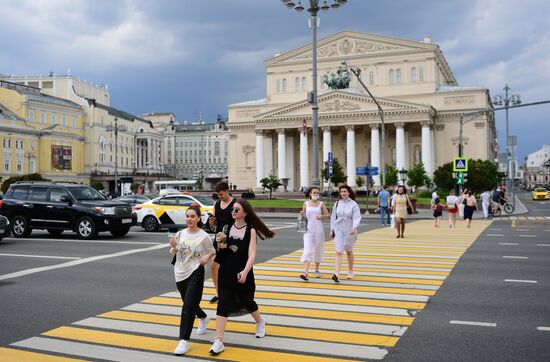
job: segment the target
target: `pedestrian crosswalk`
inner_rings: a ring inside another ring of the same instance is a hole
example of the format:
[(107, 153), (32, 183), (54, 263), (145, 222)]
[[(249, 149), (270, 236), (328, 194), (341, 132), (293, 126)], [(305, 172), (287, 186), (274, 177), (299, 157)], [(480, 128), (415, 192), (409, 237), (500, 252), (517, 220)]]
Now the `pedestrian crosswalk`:
[(494, 220), (517, 220), (544, 221), (550, 221), (550, 216), (502, 216), (500, 217), (496, 217), (492, 219)]
[[(395, 231), (387, 228), (368, 231), (360, 234), (354, 249), (355, 259), (355, 276), (350, 281), (341, 274), (341, 283), (335, 284), (330, 278), (333, 272), (334, 246), (332, 241), (326, 241), (324, 261), (321, 265), (321, 278), (310, 277), (309, 281), (303, 281), (298, 277), (302, 270), (300, 249), (254, 266), (256, 281), (256, 300), (267, 323), (267, 337), (260, 339), (254, 337), (255, 323), (249, 315), (229, 319), (224, 340), (225, 350), (218, 358), (235, 361), (331, 361), (383, 359), (414, 324), (415, 316), (425, 308), (426, 304), (436, 293), (466, 250), (487, 227), (491, 221), (475, 221), (470, 229), (464, 227), (435, 229), (431, 220), (407, 223), (404, 239), (395, 239)], [(75, 360), (158, 361), (173, 360), (172, 352), (176, 346), (182, 302), (177, 292), (173, 291), (145, 299), (117, 310), (110, 311), (44, 332), (40, 335), (14, 343), (0, 350), (0, 360), (5, 361), (37, 360), (52, 361)], [(192, 361), (214, 359), (208, 352), (215, 335), (215, 320), (211, 319), (206, 335), (196, 335), (196, 328), (191, 337), (191, 349), (183, 359)], [(216, 305), (208, 302), (214, 293), (213, 283), (207, 280), (201, 307), (214, 319)], [(347, 268), (344, 256), (343, 271)]]

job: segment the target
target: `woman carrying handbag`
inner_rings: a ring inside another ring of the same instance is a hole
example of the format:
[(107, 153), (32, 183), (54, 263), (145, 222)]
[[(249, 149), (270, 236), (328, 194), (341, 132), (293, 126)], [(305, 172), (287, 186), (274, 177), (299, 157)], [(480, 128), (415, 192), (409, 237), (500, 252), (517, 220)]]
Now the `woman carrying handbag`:
[(394, 215), (396, 223), (397, 233), (396, 238), (404, 238), (404, 233), (406, 220), (409, 214), (412, 214), (413, 208), (412, 204), (410, 200), (407, 195), (407, 191), (404, 185), (400, 185), (397, 189), (397, 193), (392, 200), (392, 208), (394, 211)]

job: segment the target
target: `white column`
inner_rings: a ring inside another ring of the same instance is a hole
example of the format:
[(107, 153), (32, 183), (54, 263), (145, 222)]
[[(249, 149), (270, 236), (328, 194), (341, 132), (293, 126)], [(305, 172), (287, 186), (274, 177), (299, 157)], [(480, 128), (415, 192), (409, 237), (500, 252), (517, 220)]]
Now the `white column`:
[(260, 180), (264, 178), (264, 139), (262, 130), (257, 130), (256, 133), (256, 187), (261, 188)]
[(286, 146), (284, 129), (280, 129), (282, 130), (278, 130), (278, 178), (281, 179), (286, 178)]
[[(380, 163), (380, 146), (379, 129), (379, 125), (371, 125), (371, 166), (379, 168), (379, 174), (382, 170)], [(380, 175), (373, 176), (373, 179), (375, 186), (380, 186), (380, 177)]]
[(272, 175), (273, 173), (273, 132), (270, 132), (264, 136), (264, 146), (265, 158), (266, 162), (264, 167), (264, 175)]
[(308, 149), (308, 145), (307, 132), (304, 132), (301, 127), (298, 131), (300, 135), (300, 187), (306, 190), (309, 185), (309, 176)]
[(435, 172), (436, 166), (436, 158), (435, 160), (436, 155), (435, 148), (436, 150), (435, 141), (435, 129), (433, 125), (430, 129), (431, 141), (431, 164), (432, 168), (430, 173), (429, 171), (428, 175), (433, 178), (433, 173)]
[(395, 123), (396, 131), (396, 167), (398, 171), (405, 167), (405, 142), (404, 127), (404, 123)]
[(346, 145), (347, 163), (347, 184), (352, 187), (356, 187), (356, 175), (355, 144), (355, 132), (353, 126), (347, 126), (347, 141)]
[(432, 150), (431, 139), (430, 126), (429, 122), (421, 122), (422, 128), (421, 138), (422, 146), (422, 161), (424, 165), (426, 172), (429, 176), (432, 174)]
[(330, 127), (323, 127), (323, 169), (324, 167), (324, 162), (328, 162), (328, 152), (332, 152), (331, 147), (331, 132)]

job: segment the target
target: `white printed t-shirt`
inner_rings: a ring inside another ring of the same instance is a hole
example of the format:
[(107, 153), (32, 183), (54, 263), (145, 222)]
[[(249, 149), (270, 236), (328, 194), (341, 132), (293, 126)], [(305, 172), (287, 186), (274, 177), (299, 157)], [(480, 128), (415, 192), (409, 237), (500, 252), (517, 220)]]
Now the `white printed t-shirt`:
[(179, 282), (188, 278), (200, 265), (200, 258), (211, 253), (215, 253), (212, 241), (209, 236), (203, 229), (193, 234), (189, 233), (187, 229), (184, 229), (176, 233), (175, 237), (178, 242), (177, 248), (176, 261), (174, 267), (175, 281)]

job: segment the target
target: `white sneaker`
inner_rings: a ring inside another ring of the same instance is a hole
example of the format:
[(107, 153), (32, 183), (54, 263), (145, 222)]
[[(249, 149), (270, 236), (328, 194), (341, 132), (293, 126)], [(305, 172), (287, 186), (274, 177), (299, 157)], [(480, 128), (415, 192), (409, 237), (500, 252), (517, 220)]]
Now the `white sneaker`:
[(209, 323), (210, 318), (208, 316), (202, 319), (199, 319), (199, 323), (198, 327), (197, 332), (198, 335), (202, 335), (206, 333), (208, 323)]
[(321, 278), (321, 274), (320, 271), (316, 271), (315, 273), (315, 277), (317, 278)]
[(223, 342), (221, 342), (217, 337), (214, 341), (212, 346), (208, 353), (210, 353), (214, 355), (218, 355), (220, 353), (224, 351), (224, 347)]
[(350, 272), (348, 272), (347, 279), (352, 279), (354, 276), (354, 272), (352, 271)]
[(182, 339), (174, 351), (174, 355), (182, 355), (189, 351), (190, 347), (188, 342), (187, 341)]
[(266, 324), (265, 320), (262, 319), (259, 323), (256, 323), (256, 330), (255, 334), (256, 338), (261, 338), (265, 337), (266, 333)]

